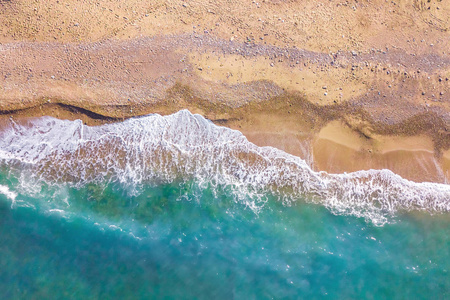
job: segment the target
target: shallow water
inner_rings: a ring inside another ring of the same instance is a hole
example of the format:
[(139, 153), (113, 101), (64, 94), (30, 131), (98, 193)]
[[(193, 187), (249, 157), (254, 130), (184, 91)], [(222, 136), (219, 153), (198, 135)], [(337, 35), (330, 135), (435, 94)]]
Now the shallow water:
[(249, 143), (239, 132), (215, 126), (202, 118), (184, 111), (169, 117), (152, 116), (101, 127), (87, 127), (80, 123), (44, 118), (24, 126), (15, 124), (3, 133), (0, 145), (0, 288), (5, 298), (200, 298), (246, 299), (285, 298), (402, 298), (444, 299), (449, 296), (450, 284), (448, 279), (450, 246), (449, 185), (417, 184), (404, 180), (388, 171), (372, 171), (338, 175), (313, 172), (302, 160), (272, 148), (259, 148)]

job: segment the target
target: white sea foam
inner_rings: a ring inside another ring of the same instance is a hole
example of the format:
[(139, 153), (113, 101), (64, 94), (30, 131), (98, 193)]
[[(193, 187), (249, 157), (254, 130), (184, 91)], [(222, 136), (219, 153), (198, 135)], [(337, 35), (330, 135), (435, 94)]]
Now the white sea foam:
[(65, 219), (70, 219), (72, 213), (66, 211), (61, 209), (50, 209), (45, 213), (48, 215), (56, 215)]
[(7, 198), (11, 200), (11, 206), (13, 207), (17, 197), (18, 196), (16, 192), (10, 190), (7, 186), (1, 185), (0, 186), (0, 194), (2, 194), (6, 196)]
[(240, 132), (216, 125), (200, 116), (184, 110), (169, 116), (151, 115), (118, 123), (94, 127), (84, 126), (81, 121), (64, 121), (48, 117), (40, 118), (25, 126), (15, 124), (0, 134), (0, 162), (20, 171), (24, 183), (44, 181), (51, 184), (64, 183), (77, 187), (92, 182), (115, 181), (136, 192), (141, 184), (171, 182), (178, 178), (195, 179), (201, 187), (209, 184), (232, 187), (236, 199), (254, 210), (260, 209), (264, 202), (264, 191), (270, 190), (278, 195), (285, 204), (300, 198), (323, 205), (338, 214), (349, 214), (367, 218), (378, 224), (384, 223), (387, 217), (401, 210), (423, 210), (432, 213), (450, 212), (450, 186), (436, 183), (415, 183), (404, 179), (388, 170), (376, 170), (362, 171), (346, 174), (329, 174), (325, 172), (314, 172), (304, 160), (271, 147), (259, 147), (249, 142)]
[(116, 230), (118, 230), (122, 232), (124, 230), (122, 228), (116, 225), (109, 225), (109, 228)]

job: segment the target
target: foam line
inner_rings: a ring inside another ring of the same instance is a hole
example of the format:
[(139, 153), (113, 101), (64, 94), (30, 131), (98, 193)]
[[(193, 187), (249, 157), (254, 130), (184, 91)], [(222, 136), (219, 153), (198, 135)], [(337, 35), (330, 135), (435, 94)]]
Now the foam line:
[(80, 121), (66, 121), (47, 117), (39, 118), (26, 125), (14, 125), (0, 133), (0, 163), (21, 171), (27, 181), (44, 181), (51, 184), (67, 184), (77, 187), (94, 182), (116, 181), (137, 192), (140, 185), (166, 183), (179, 179), (192, 179), (209, 184), (231, 186), (238, 202), (245, 198), (250, 207), (261, 207), (250, 203), (244, 195), (250, 193), (256, 195), (266, 188), (275, 193), (286, 203), (301, 198), (323, 205), (338, 214), (351, 214), (369, 219), (378, 224), (386, 223), (386, 218), (401, 210), (420, 210), (436, 213), (448, 212), (450, 208), (450, 186), (436, 183), (415, 183), (404, 179), (388, 170), (373, 170), (342, 174), (331, 174), (313, 171), (304, 160), (272, 147), (259, 147), (251, 143), (238, 131), (216, 125), (201, 116), (182, 110), (172, 115), (162, 116), (155, 114), (118, 123), (94, 127), (86, 126)]

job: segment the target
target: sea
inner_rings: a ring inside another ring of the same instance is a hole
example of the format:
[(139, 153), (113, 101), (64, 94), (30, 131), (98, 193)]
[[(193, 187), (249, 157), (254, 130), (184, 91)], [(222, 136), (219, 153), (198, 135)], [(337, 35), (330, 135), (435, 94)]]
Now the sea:
[(450, 184), (417, 183), (406, 180), (388, 170), (371, 170), (340, 174), (314, 171), (303, 159), (271, 147), (259, 147), (251, 143), (238, 131), (216, 125), (199, 115), (183, 110), (168, 116), (154, 114), (99, 126), (85, 126), (81, 120), (72, 121), (43, 117), (17, 123), (12, 120), (0, 133), (0, 299), (450, 299)]

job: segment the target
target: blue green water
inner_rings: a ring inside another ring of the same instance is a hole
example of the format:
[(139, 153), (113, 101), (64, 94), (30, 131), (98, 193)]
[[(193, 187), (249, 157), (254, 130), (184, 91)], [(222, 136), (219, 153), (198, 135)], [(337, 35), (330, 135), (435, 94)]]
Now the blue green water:
[(88, 189), (70, 192), (70, 200), (77, 203), (74, 216), (65, 219), (60, 213), (49, 213), (39, 208), (21, 207), (11, 209), (9, 201), (0, 195), (0, 232), (2, 239), (0, 245), (0, 287), (5, 298), (60, 298), (95, 299), (107, 297), (124, 298), (218, 298), (222, 299), (279, 298), (399, 298), (446, 299), (450, 286), (448, 277), (450, 240), (448, 217), (441, 216), (433, 217), (421, 214), (400, 216), (395, 223), (377, 227), (360, 218), (333, 215), (322, 206), (302, 203), (287, 208), (272, 198), (258, 215), (241, 205), (229, 200), (225, 191), (215, 198), (207, 188), (198, 200), (176, 200), (185, 185), (172, 184), (149, 188), (138, 197), (128, 197), (119, 190), (106, 192), (104, 197), (92, 198)]
[[(246, 143), (245, 148), (253, 151), (244, 155), (224, 142), (227, 147), (205, 153), (215, 162), (210, 166), (198, 152), (209, 150), (202, 127), (195, 123), (200, 133), (192, 133), (196, 144), (185, 147), (189, 142), (177, 136), (176, 153), (155, 148), (145, 148), (141, 142), (148, 141), (141, 133), (135, 143), (122, 143), (115, 136), (111, 145), (111, 127), (92, 128), (82, 127), (83, 135), (67, 130), (75, 123), (63, 123), (65, 130), (55, 139), (41, 139), (50, 129), (46, 120), (45, 125), (33, 125), (37, 131), (20, 127), (2, 136), (4, 143), (0, 142), (0, 290), (2, 299), (111, 299), (303, 299), (444, 299), (449, 298), (450, 216), (446, 207), (449, 201), (448, 185), (416, 184), (404, 181), (386, 172), (369, 174), (375, 181), (368, 180), (366, 174), (354, 174), (331, 178), (347, 188), (350, 181), (355, 185), (336, 194), (327, 174), (303, 173), (290, 177), (281, 172), (292, 174), (299, 171), (289, 164), (292, 158), (270, 149), (269, 154)], [(299, 186), (294, 180), (300, 180), (319, 180), (318, 192), (305, 183)], [(89, 129), (108, 137), (108, 143), (100, 143), (98, 137), (88, 136)], [(172, 143), (169, 137), (170, 127), (164, 127), (164, 143)], [(83, 151), (86, 144), (95, 144), (95, 152)], [(206, 123), (208, 135), (218, 128)], [(152, 132), (159, 130), (147, 123), (143, 127)], [(402, 191), (401, 186), (411, 187), (413, 195)], [(283, 164), (265, 164), (285, 157)], [(399, 202), (410, 203), (416, 198), (421, 201), (394, 206)], [(52, 130), (58, 129), (58, 123), (50, 123)], [(221, 141), (210, 139), (210, 144), (215, 145)], [(383, 183), (372, 190), (381, 177)], [(265, 179), (267, 174), (278, 181)], [(280, 179), (293, 181), (285, 185)], [(27, 142), (37, 135), (40, 139)], [(182, 130), (177, 122), (177, 132)]]

